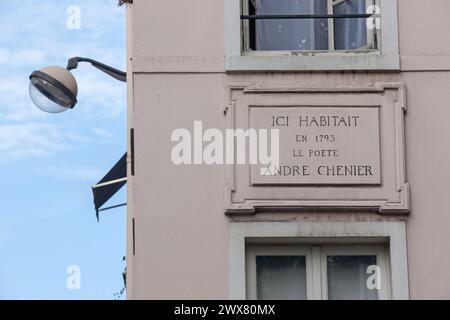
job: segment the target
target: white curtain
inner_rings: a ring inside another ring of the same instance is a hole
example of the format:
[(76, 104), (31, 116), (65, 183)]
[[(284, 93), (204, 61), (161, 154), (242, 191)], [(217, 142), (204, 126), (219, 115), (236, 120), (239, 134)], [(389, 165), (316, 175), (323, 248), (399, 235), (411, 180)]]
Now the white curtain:
[[(256, 33), (256, 50), (328, 50), (328, 26), (327, 19), (278, 19), (276, 20), (257, 20), (255, 25)], [(299, 14), (327, 14), (327, 0), (255, 0), (256, 10), (256, 15)]]
[[(335, 19), (334, 27), (335, 47), (336, 50), (354, 50), (362, 47), (367, 44), (367, 39), (366, 18), (353, 18), (351, 19)], [(366, 13), (366, 0), (349, 0), (334, 7), (334, 14), (340, 15), (347, 14), (362, 14)]]
[(257, 298), (260, 300), (305, 300), (307, 296), (306, 293), (306, 258), (303, 256), (256, 256), (257, 276)]
[[(256, 20), (255, 27), (256, 50), (328, 50), (328, 19), (278, 19), (274, 20)], [(255, 10), (257, 15), (273, 15), (282, 14), (287, 15), (291, 14), (306, 15), (310, 14), (321, 15), (326, 15), (328, 12), (327, 8), (328, 4), (328, 0), (254, 0)], [(366, 19), (362, 18), (355, 19), (335, 19), (334, 27), (335, 47), (336, 50), (352, 50), (360, 48), (367, 44), (366, 25)], [(362, 14), (366, 12), (366, 0), (349, 0), (335, 7), (334, 14)]]
[(329, 300), (378, 300), (378, 289), (369, 289), (367, 285), (367, 280), (369, 276), (366, 272), (368, 267), (372, 265), (376, 265), (376, 256), (327, 256), (327, 263), (328, 295)]

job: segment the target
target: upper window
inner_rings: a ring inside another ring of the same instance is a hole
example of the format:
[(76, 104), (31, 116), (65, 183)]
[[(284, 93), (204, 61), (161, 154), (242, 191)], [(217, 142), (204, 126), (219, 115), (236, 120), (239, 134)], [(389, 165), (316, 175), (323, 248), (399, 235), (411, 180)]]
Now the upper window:
[(244, 51), (255, 50), (269, 50), (310, 51), (348, 50), (365, 50), (376, 49), (376, 39), (377, 33), (376, 22), (376, 0), (371, 0), (243, 0), (242, 7), (242, 20)]
[(246, 70), (346, 70), (399, 69), (397, 18), (397, 0), (227, 0), (225, 6), (226, 69), (231, 71)]

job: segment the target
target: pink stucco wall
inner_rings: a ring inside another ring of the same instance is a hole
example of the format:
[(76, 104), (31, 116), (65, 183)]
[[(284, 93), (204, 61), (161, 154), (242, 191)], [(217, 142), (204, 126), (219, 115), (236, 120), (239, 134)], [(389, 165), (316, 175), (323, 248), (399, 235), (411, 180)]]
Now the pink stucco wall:
[[(269, 73), (227, 74), (224, 69), (224, 23), (223, 0), (136, 0), (128, 11), (129, 126), (135, 130), (135, 176), (129, 176), (128, 243), (128, 298), (225, 299), (229, 297), (228, 240), (229, 217), (224, 214), (224, 187), (227, 172), (223, 166), (174, 166), (170, 159), (172, 131), (177, 128), (191, 128), (194, 120), (202, 120), (207, 127), (225, 129), (224, 111), (227, 101), (227, 89), (230, 84), (284, 86), (294, 83), (299, 86), (320, 86), (365, 85), (380, 82), (404, 81), (407, 90), (406, 139), (407, 178), (411, 188), (411, 214), (387, 218), (372, 214), (304, 214), (274, 214), (255, 215), (254, 220), (296, 220), (339, 219), (377, 220), (392, 219), (406, 220), (410, 295), (411, 299), (450, 298), (450, 216), (449, 212), (450, 148), (449, 106), (450, 96), (450, 23), (446, 18), (450, 9), (449, 0), (433, 0), (426, 4), (421, 0), (398, 0), (399, 47), (401, 58), (401, 72)], [(134, 218), (135, 254), (133, 255), (132, 222)]]

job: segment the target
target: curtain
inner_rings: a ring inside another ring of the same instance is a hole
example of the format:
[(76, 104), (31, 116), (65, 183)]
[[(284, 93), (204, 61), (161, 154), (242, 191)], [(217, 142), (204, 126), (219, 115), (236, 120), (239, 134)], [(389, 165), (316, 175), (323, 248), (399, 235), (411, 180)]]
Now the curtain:
[(307, 296), (306, 281), (306, 256), (256, 256), (257, 278), (257, 298), (260, 300), (306, 300)]
[[(257, 20), (255, 24), (256, 42), (256, 50), (328, 50), (328, 23), (327, 19), (281, 19), (279, 20)], [(257, 15), (296, 14), (327, 14), (327, 0), (255, 0), (255, 9)]]
[[(351, 19), (335, 19), (334, 26), (335, 50), (354, 50), (367, 45), (367, 39), (366, 18), (359, 18), (355, 19)], [(349, 14), (362, 14), (366, 13), (366, 0), (349, 0), (339, 5), (335, 6), (334, 10), (334, 14), (338, 15)]]
[[(328, 50), (328, 19), (278, 19), (276, 20), (256, 20), (255, 27), (255, 32), (256, 50)], [(257, 15), (298, 14), (305, 14), (326, 15), (328, 12), (327, 8), (328, 4), (328, 0), (253, 0), (255, 10)], [(334, 24), (335, 50), (354, 50), (367, 45), (366, 18), (350, 19), (335, 19)], [(334, 7), (334, 14), (364, 14), (366, 11), (366, 0), (349, 0)]]
[(376, 256), (327, 256), (327, 263), (328, 295), (329, 300), (378, 300), (378, 289), (369, 289), (367, 285), (367, 280), (370, 275), (366, 273), (368, 267), (372, 265), (376, 265)]

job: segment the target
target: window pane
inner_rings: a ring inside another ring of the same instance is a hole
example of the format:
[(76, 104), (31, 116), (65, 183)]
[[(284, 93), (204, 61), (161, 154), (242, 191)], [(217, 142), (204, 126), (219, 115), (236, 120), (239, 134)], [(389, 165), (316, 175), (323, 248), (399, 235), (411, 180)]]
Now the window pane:
[(264, 300), (285, 300), (294, 299), (301, 300), (306, 299), (306, 260), (304, 256), (256, 256), (257, 282), (257, 298)]
[[(335, 47), (336, 50), (353, 50), (358, 49), (367, 45), (367, 39), (366, 18), (349, 18), (347, 19), (334, 19), (334, 25)], [(366, 0), (347, 0), (347, 1), (334, 7), (334, 14), (337, 15), (360, 14), (366, 13)]]
[[(277, 19), (275, 20), (256, 20), (255, 27), (256, 39), (256, 50), (328, 50), (328, 19)], [(258, 15), (288, 15), (327, 14), (327, 0), (250, 0), (250, 7), (255, 2), (255, 13)]]
[(328, 293), (328, 299), (333, 300), (340, 300), (344, 299), (355, 300), (378, 300), (378, 289), (368, 289), (367, 281), (373, 273), (367, 273), (367, 268), (370, 266), (376, 265), (376, 256), (327, 256), (327, 263)]

